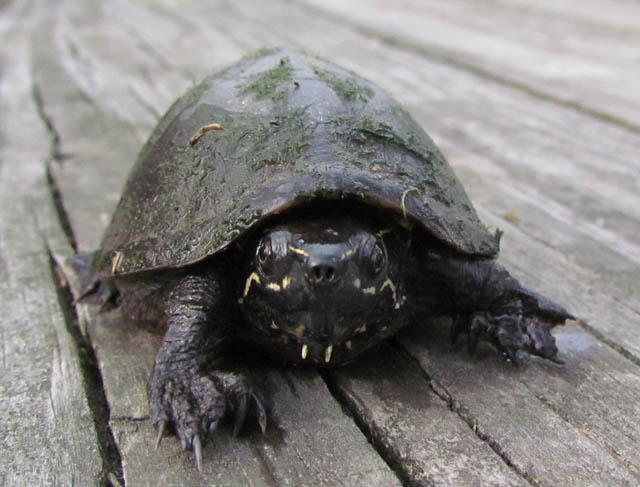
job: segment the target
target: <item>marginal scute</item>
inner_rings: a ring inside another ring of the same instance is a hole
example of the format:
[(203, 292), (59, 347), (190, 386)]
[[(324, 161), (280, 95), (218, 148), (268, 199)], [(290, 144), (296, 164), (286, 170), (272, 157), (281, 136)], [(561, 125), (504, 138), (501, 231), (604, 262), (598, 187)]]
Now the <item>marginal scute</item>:
[[(351, 199), (396, 210), (399, 220), (410, 218), (454, 250), (464, 254), (491, 257), (498, 252), (497, 240), (480, 222), (464, 190), (435, 144), (410, 115), (380, 87), (332, 64), (288, 49), (267, 49), (209, 77), (178, 99), (158, 124), (139, 155), (96, 259), (97, 269), (102, 275), (113, 275), (113, 258), (118, 255), (117, 275), (190, 265), (223, 249), (266, 216), (321, 199)], [(212, 130), (192, 145), (188, 141), (204, 126), (218, 123), (223, 130)]]

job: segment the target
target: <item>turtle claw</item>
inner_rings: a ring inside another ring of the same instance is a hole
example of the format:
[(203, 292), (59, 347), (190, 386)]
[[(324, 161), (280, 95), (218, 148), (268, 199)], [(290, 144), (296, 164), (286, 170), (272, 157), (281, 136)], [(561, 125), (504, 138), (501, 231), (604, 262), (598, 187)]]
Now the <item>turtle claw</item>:
[(244, 395), (239, 398), (236, 411), (234, 417), (234, 421), (233, 436), (237, 437), (244, 423), (246, 417), (248, 406), (248, 395)]
[(556, 364), (560, 365), (564, 365), (565, 363), (565, 361), (554, 356), (555, 357), (544, 357), (548, 360)]
[(213, 434), (217, 428), (219, 421), (214, 421), (210, 423), (210, 424), (207, 431), (207, 438), (209, 438), (213, 436)]
[[(474, 353), (480, 340), (491, 343), (510, 361), (516, 366), (520, 363), (519, 351), (523, 351), (532, 355), (536, 355), (556, 363), (563, 363), (557, 356), (557, 349), (554, 336), (549, 332), (553, 326), (549, 323), (546, 314), (546, 309), (536, 309), (527, 302), (523, 303), (519, 298), (503, 303), (494, 310), (474, 312), (468, 321), (454, 321), (455, 334), (467, 333), (468, 347), (470, 354)], [(556, 322), (569, 317), (569, 314), (563, 316), (557, 312), (552, 317)]]
[(164, 436), (165, 431), (167, 423), (165, 420), (161, 420), (158, 424), (158, 431), (156, 440), (155, 445), (155, 449), (156, 451), (159, 447), (161, 443)]
[(252, 392), (252, 397), (254, 400), (257, 409), (258, 423), (263, 434), (265, 434), (267, 425), (267, 417), (265, 408), (260, 399)]
[(450, 343), (452, 346), (455, 345), (461, 333), (463, 333), (465, 328), (465, 317), (458, 315), (453, 321), (450, 332)]
[(266, 428), (266, 414), (264, 406), (258, 397), (253, 391), (247, 380), (242, 375), (228, 372), (216, 372), (213, 376), (217, 388), (223, 391), (230, 409), (234, 413), (233, 424), (233, 435), (237, 436), (240, 432), (245, 422), (249, 409), (251, 399), (256, 407), (257, 419), (261, 429), (264, 432)]
[(159, 429), (155, 443), (157, 449), (167, 429), (171, 428), (177, 434), (183, 450), (193, 450), (197, 468), (201, 472), (204, 441), (212, 437), (220, 421), (228, 410), (234, 413), (234, 423), (233, 430), (234, 436), (238, 434), (247, 416), (250, 399), (256, 404), (258, 422), (263, 432), (266, 427), (266, 413), (262, 404), (242, 375), (229, 372), (214, 371), (208, 376), (203, 376), (186, 371), (174, 370), (162, 373), (157, 368), (149, 384), (149, 396), (152, 422)]
[[(475, 313), (472, 317), (469, 324), (468, 329), (468, 350), (471, 355), (475, 354), (476, 349), (481, 337), (483, 331), (486, 327), (486, 318), (483, 313)], [(459, 323), (458, 326), (461, 330), (462, 327)]]
[(238, 436), (242, 427), (243, 426), (248, 412), (250, 399), (254, 402), (256, 409), (258, 423), (263, 434), (265, 433), (267, 424), (267, 417), (265, 409), (261, 401), (255, 393), (251, 392), (250, 393), (241, 397), (238, 401), (237, 407), (234, 417), (234, 422), (233, 435), (234, 437)]
[(202, 472), (202, 444), (199, 436), (197, 434), (193, 439), (192, 444), (195, 458), (196, 466), (199, 472)]

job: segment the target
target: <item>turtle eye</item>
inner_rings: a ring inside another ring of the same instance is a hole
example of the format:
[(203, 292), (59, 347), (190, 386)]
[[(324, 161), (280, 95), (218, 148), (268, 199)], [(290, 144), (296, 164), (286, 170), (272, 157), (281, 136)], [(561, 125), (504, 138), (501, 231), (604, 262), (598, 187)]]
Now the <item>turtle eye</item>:
[(273, 253), (272, 243), (270, 238), (264, 238), (260, 243), (257, 249), (256, 255), (258, 262), (262, 268), (268, 267), (272, 259)]
[(370, 265), (372, 277), (376, 277), (382, 272), (385, 267), (386, 263), (386, 255), (381, 243), (377, 241), (372, 250), (370, 257)]

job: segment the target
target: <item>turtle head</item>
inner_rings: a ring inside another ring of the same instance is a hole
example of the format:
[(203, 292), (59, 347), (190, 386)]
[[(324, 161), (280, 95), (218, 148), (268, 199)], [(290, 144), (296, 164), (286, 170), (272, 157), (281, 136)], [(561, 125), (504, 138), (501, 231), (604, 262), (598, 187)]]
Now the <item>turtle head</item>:
[(403, 302), (400, 266), (403, 260), (393, 232), (347, 218), (320, 218), (312, 221), (275, 226), (267, 230), (253, 246), (250, 264), (243, 286), (241, 300), (245, 317), (254, 331), (258, 331), (271, 343), (281, 344), (289, 360), (308, 361), (319, 364), (333, 364), (347, 361), (390, 334), (400, 321), (397, 316)]

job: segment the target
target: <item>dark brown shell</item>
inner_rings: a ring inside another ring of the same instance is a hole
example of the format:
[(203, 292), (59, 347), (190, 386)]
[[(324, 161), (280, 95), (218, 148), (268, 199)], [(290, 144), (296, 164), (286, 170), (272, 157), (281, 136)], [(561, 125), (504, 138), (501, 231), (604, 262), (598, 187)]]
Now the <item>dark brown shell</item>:
[[(492, 257), (498, 252), (497, 240), (479, 220), (463, 188), (437, 147), (407, 112), (382, 89), (352, 73), (327, 62), (289, 49), (265, 50), (205, 79), (176, 101), (151, 134), (132, 171), (97, 258), (97, 270), (104, 275), (120, 274), (192, 264), (228, 246), (234, 239), (266, 216), (317, 198), (355, 198), (374, 205), (396, 208), (400, 219), (412, 217), (444, 243), (464, 254)], [(190, 140), (201, 127), (216, 122), (223, 128), (206, 132), (191, 145)]]

